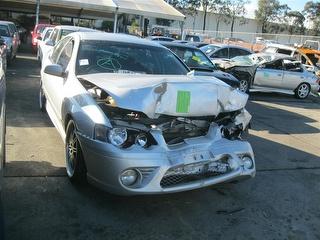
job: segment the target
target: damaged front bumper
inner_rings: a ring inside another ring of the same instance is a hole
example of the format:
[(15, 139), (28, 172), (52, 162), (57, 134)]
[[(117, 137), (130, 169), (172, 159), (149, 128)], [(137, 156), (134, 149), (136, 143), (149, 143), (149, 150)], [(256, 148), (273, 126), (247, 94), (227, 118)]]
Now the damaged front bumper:
[[(86, 163), (88, 180), (95, 185), (110, 192), (122, 195), (155, 194), (178, 192), (200, 188), (241, 178), (249, 178), (255, 176), (255, 168), (254, 155), (251, 146), (247, 141), (239, 140), (228, 140), (221, 135), (221, 128), (217, 126), (212, 126), (206, 136), (184, 139), (183, 143), (168, 146), (165, 141), (161, 141), (161, 132), (154, 131), (152, 134), (158, 141), (158, 145), (145, 149), (135, 145), (127, 149), (117, 148), (111, 144), (98, 141), (82, 135), (78, 134)], [(133, 170), (137, 172), (138, 178), (134, 185), (126, 186), (121, 182), (121, 174), (127, 170)]]

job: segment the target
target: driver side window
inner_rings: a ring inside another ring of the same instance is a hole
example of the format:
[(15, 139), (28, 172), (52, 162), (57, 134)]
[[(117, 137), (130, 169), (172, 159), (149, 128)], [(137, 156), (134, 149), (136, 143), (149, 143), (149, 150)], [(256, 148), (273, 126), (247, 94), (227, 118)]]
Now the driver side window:
[(74, 43), (75, 42), (71, 40), (65, 45), (60, 54), (58, 59), (57, 64), (61, 65), (64, 71), (65, 71), (68, 65), (72, 55)]
[(50, 59), (53, 64), (57, 64), (58, 58), (62, 50), (62, 49), (65, 45), (70, 39), (71, 38), (65, 38), (59, 42), (54, 48), (50, 57)]
[(270, 63), (268, 63), (264, 64), (264, 68), (267, 69), (282, 70), (283, 70), (283, 63), (281, 59)]

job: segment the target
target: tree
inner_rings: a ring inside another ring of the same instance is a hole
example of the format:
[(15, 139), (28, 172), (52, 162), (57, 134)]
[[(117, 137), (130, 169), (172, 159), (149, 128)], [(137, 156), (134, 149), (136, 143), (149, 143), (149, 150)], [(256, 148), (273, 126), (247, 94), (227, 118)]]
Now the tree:
[(227, 15), (228, 11), (227, 6), (228, 1), (226, 0), (214, 0), (212, 6), (212, 11), (216, 13), (217, 15), (216, 29), (217, 33), (219, 30), (219, 26), (221, 22), (221, 21), (226, 23), (229, 24), (230, 22), (230, 20)]
[(320, 28), (319, 30), (320, 24), (320, 2), (316, 2), (310, 1), (306, 3), (304, 7), (303, 14), (305, 14), (308, 20), (309, 19), (312, 23), (312, 28), (313, 34), (318, 35), (320, 32)]
[(226, 14), (230, 20), (231, 24), (231, 30), (230, 28), (231, 34), (231, 36), (234, 30), (234, 24), (236, 19), (239, 18), (240, 18), (240, 23), (243, 24), (246, 22), (244, 16), (246, 13), (246, 5), (250, 3), (250, 1), (248, 0), (226, 0), (225, 6), (226, 8)]
[(258, 0), (258, 8), (255, 12), (255, 17), (258, 22), (262, 25), (262, 32), (266, 34), (268, 26), (271, 22), (281, 22), (282, 18), (286, 13), (289, 9), (289, 8), (286, 4), (282, 5), (280, 3), (278, 0)]
[(305, 30), (304, 21), (305, 23), (305, 18), (303, 14), (301, 12), (297, 11), (291, 11), (287, 13), (285, 19), (288, 26), (288, 30), (290, 34), (291, 35), (295, 33), (300, 34), (304, 34)]

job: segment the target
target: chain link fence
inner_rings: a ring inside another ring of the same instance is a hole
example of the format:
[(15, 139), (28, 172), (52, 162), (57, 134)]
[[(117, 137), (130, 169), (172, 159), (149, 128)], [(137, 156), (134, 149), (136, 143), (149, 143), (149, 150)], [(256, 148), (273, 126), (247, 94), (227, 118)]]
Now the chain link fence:
[[(208, 43), (220, 43), (240, 45), (244, 47), (248, 48), (254, 51), (258, 51), (262, 48), (269, 43), (276, 43), (288, 45), (292, 46), (297, 45), (304, 45), (307, 40), (309, 48), (315, 48), (319, 50), (320, 44), (320, 37), (318, 36), (297, 35), (283, 34), (272, 34), (256, 33), (238, 32), (216, 31), (206, 31), (198, 30), (184, 29), (183, 31), (182, 38), (183, 40), (207, 42)], [(167, 27), (166, 31), (171, 34), (176, 35), (178, 34), (181, 35), (181, 29)]]

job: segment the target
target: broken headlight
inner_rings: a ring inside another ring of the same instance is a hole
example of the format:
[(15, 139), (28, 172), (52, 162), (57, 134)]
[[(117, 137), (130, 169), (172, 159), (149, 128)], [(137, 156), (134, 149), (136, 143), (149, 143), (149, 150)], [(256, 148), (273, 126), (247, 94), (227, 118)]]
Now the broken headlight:
[(152, 145), (156, 145), (156, 141), (155, 140), (150, 133), (135, 129), (131, 129), (123, 127), (108, 128), (102, 125), (97, 124), (95, 127), (94, 134), (94, 139), (105, 142), (108, 142), (115, 146), (125, 148), (127, 148), (135, 144), (139, 146), (144, 148), (148, 147)]

